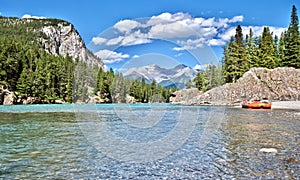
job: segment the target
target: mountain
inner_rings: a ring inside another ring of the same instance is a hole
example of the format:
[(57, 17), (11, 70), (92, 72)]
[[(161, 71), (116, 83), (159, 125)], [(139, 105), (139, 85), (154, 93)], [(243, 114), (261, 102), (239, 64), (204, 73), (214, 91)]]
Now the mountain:
[(44, 19), (22, 18), (18, 18), (6, 17), (0, 16), (0, 33), (7, 38), (12, 38), (16, 41), (22, 41), (33, 42), (41, 48), (47, 52), (53, 55), (60, 55), (64, 57), (69, 56), (74, 60), (78, 59), (88, 64), (97, 65), (102, 68), (104, 68), (104, 65), (102, 61), (86, 48), (85, 44), (81, 37), (77, 31), (74, 27), (74, 25), (66, 21), (57, 19)]
[(104, 63), (87, 49), (82, 39), (77, 31), (72, 24), (63, 20), (55, 19), (43, 19), (21, 18), (4, 17), (0, 16), (0, 50), (1, 54), (0, 69), (0, 104), (31, 104), (33, 103), (84, 102), (88, 99), (88, 95), (91, 91), (95, 84), (95, 80), (94, 76), (100, 68), (104, 69)]
[(132, 79), (142, 80), (140, 79), (144, 78), (146, 82), (146, 83), (150, 83), (154, 80), (160, 85), (166, 87), (173, 87), (184, 88), (187, 81), (195, 77), (197, 73), (197, 71), (185, 65), (181, 64), (178, 65), (173, 68), (168, 69), (159, 67), (159, 66), (155, 64), (151, 64), (149, 65), (136, 68), (131, 68), (127, 70), (124, 74), (124, 77)]

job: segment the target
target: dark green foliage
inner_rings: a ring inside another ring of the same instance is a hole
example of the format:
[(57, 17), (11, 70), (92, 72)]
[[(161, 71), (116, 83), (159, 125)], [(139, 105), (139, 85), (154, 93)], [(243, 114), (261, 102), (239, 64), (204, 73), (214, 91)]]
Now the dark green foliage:
[(221, 65), (220, 64), (216, 67), (217, 66), (211, 64), (207, 66), (205, 70), (199, 72), (195, 78), (193, 80), (195, 87), (204, 92), (211, 89), (215, 87), (217, 87), (223, 84), (222, 69)]
[(113, 70), (106, 72), (99, 68), (97, 78), (95, 85), (94, 92), (95, 96), (96, 95), (100, 98), (103, 103), (126, 103), (126, 96), (130, 96), (134, 98), (136, 102), (146, 103), (151, 102), (168, 102), (171, 94), (178, 89), (170, 88), (167, 89), (161, 86), (157, 85), (156, 81), (153, 80), (150, 84), (146, 84), (144, 77), (140, 82), (136, 80), (125, 79), (122, 74), (114, 74)]
[(0, 53), (1, 59), (0, 63), (1, 69), (0, 77), (2, 84), (5, 84), (10, 90), (18, 92), (19, 95), (24, 97), (37, 97), (46, 102), (52, 103), (55, 99), (61, 99), (68, 102), (72, 102), (72, 95), (70, 92), (72, 89), (73, 68), (74, 64), (71, 58), (68, 57), (64, 58), (60, 56), (53, 56), (33, 45), (30, 46), (10, 39), (2, 39), (0, 42)]
[(293, 6), (292, 9), (291, 17), (291, 21), (289, 26), (288, 29), (284, 35), (284, 41), (283, 39), (284, 45), (284, 56), (282, 61), (282, 65), (291, 67), (300, 68), (300, 45), (299, 26), (299, 22), (297, 14), (297, 10), (295, 6)]
[(272, 35), (268, 27), (264, 27), (264, 29), (259, 41), (259, 47), (258, 47), (260, 51), (259, 50), (258, 56), (260, 60), (257, 64), (261, 67), (264, 67), (272, 69), (276, 67), (277, 66), (276, 55), (276, 49)]
[(253, 37), (253, 33), (251, 28), (249, 33), (246, 37), (244, 42), (243, 37), (242, 28), (239, 26), (237, 26), (235, 36), (231, 37), (230, 42), (224, 47), (223, 66), (223, 74), (225, 82), (229, 83), (234, 82), (239, 78), (247, 71), (251, 68), (256, 67), (265, 67), (270, 69), (283, 66), (288, 67), (300, 68), (300, 35), (298, 27), (299, 25), (296, 7), (293, 5), (291, 17), (291, 21), (287, 31), (283, 33), (279, 39), (276, 35), (273, 38), (273, 34), (270, 30), (269, 27), (265, 27), (260, 37)]
[[(38, 20), (34, 19), (21, 19), (0, 17), (0, 85), (5, 86), (12, 91), (16, 92), (19, 98), (36, 97), (42, 102), (47, 103), (52, 103), (56, 100), (62, 100), (69, 103), (73, 102), (73, 97), (77, 93), (88, 94), (86, 89), (75, 88), (75, 94), (73, 94), (73, 88), (74, 70), (75, 64), (71, 57), (67, 56), (68, 57), (55, 56), (47, 53), (42, 45), (41, 38), (46, 39), (46, 35), (42, 33), (41, 28), (48, 26), (57, 26), (59, 22), (69, 26), (69, 23), (61, 20), (53, 19), (42, 19)], [(84, 63), (80, 65), (84, 68)], [(85, 83), (82, 87), (86, 86)]]

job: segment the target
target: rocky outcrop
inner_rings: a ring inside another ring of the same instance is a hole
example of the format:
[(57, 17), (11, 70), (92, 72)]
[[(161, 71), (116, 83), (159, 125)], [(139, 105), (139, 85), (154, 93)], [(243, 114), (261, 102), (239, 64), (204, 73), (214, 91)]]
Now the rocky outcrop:
[(203, 93), (196, 88), (192, 88), (190, 89), (185, 89), (178, 91), (174, 92), (171, 96), (170, 99), (170, 103), (174, 104), (191, 105), (196, 105), (198, 104), (196, 100), (195, 102), (195, 98), (196, 98)]
[(0, 86), (0, 105), (11, 105), (15, 103), (16, 98), (15, 94), (7, 89), (6, 89), (2, 86)]
[(95, 64), (104, 69), (104, 65), (102, 61), (86, 48), (85, 44), (79, 34), (76, 30), (72, 24), (63, 21), (56, 24), (58, 25), (52, 26), (54, 25), (49, 26), (45, 26), (40, 30), (47, 36), (42, 39), (41, 40), (45, 50), (50, 53), (54, 55), (60, 55), (64, 57), (68, 56), (72, 57), (73, 60), (78, 59), (88, 63), (89, 64)]
[(284, 68), (269, 69), (263, 68), (252, 68), (247, 72), (235, 83), (226, 84), (222, 86), (212, 89), (204, 93), (198, 92), (198, 95), (193, 89), (189, 90), (184, 90), (174, 93), (174, 97), (170, 99), (171, 103), (175, 104), (194, 105), (201, 105), (205, 104), (218, 105), (229, 105), (238, 104), (244, 100), (253, 98), (257, 99), (261, 99), (266, 98), (273, 101), (300, 101), (300, 69), (288, 68)]

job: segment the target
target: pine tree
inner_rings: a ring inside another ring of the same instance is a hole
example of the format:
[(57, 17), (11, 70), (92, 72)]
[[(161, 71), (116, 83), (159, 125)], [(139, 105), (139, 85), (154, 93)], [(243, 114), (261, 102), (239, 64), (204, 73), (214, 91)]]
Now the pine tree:
[(285, 36), (286, 40), (283, 64), (283, 66), (287, 66), (291, 67), (300, 68), (300, 43), (299, 30), (298, 25), (299, 27), (299, 22), (297, 14), (297, 10), (295, 6), (295, 4), (292, 8), (291, 19), (291, 21)]
[(282, 33), (281, 32), (281, 37), (280, 37), (277, 49), (278, 49), (278, 61), (277, 66), (279, 67), (283, 67), (284, 65), (286, 46), (286, 31)]
[(253, 32), (252, 28), (250, 28), (249, 32), (250, 33), (246, 35), (246, 52), (247, 58), (246, 58), (248, 62), (248, 69), (255, 67), (259, 67), (260, 59), (259, 61), (258, 54), (259, 50), (258, 49), (258, 45), (257, 47), (258, 42), (257, 38), (253, 36)]
[(224, 48), (224, 60), (223, 69), (225, 82), (228, 83), (234, 82), (241, 76), (240, 73), (240, 66), (238, 63), (238, 59), (239, 57), (238, 52), (238, 48), (237, 44), (234, 40), (234, 37), (231, 37), (230, 41), (227, 46), (227, 47)]
[(259, 55), (260, 62), (259, 65), (260, 67), (264, 67), (272, 69), (276, 67), (277, 65), (276, 55), (276, 51), (273, 38), (271, 33), (268, 27), (264, 27), (262, 35), (259, 42), (259, 48), (260, 50), (258, 55)]

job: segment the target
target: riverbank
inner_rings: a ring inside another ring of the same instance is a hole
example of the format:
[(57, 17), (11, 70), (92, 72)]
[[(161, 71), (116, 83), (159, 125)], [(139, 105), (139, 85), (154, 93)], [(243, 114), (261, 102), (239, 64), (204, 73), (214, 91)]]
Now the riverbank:
[(272, 102), (272, 109), (292, 109), (299, 110), (300, 112), (300, 101), (278, 101), (276, 102)]

